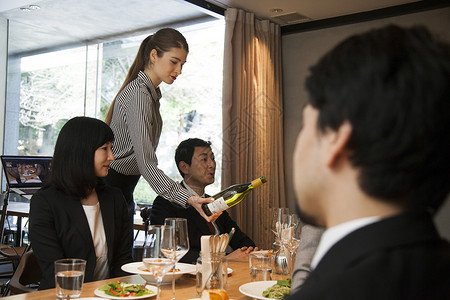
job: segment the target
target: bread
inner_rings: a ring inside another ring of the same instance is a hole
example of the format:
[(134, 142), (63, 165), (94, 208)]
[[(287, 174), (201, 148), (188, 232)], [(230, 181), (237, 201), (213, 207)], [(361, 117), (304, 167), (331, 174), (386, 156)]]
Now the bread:
[(201, 300), (229, 300), (229, 296), (227, 292), (223, 289), (212, 289), (210, 290), (205, 290), (203, 291), (201, 296)]

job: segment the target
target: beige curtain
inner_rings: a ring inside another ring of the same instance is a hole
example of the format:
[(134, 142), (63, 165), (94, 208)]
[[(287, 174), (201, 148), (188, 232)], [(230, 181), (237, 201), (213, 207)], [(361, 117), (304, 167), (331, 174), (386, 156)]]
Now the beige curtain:
[(230, 209), (230, 214), (244, 232), (248, 234), (258, 246), (267, 249), (271, 246), (274, 236), (270, 229), (271, 207), (287, 207), (285, 196), (283, 147), (283, 118), (282, 95), (281, 51), (280, 27), (272, 23), (255, 19), (255, 14), (236, 9), (228, 9), (225, 14), (226, 26), (224, 52), (223, 117), (223, 135), (222, 188), (234, 184), (248, 182), (257, 177), (266, 176), (267, 183), (250, 193), (242, 203)]

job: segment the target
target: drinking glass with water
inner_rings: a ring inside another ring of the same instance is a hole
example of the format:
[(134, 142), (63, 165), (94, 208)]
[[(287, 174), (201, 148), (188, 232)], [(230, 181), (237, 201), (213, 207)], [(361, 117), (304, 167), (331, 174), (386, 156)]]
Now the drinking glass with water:
[(249, 261), (250, 273), (251, 281), (268, 281), (272, 280), (272, 271), (274, 258), (273, 254), (266, 251), (255, 251), (249, 254)]
[(65, 299), (78, 298), (81, 294), (85, 271), (86, 264), (86, 260), (80, 259), (61, 259), (54, 262), (55, 269), (55, 275), (56, 295), (58, 298)]

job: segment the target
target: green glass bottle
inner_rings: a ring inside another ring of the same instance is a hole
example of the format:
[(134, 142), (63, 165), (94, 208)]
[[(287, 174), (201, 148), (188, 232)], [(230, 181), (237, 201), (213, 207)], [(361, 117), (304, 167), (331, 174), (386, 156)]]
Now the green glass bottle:
[(250, 191), (266, 182), (266, 178), (263, 176), (248, 183), (243, 184), (239, 184), (228, 187), (212, 197), (216, 200), (210, 203), (203, 203), (202, 208), (207, 216), (211, 216), (212, 214), (216, 214), (229, 208), (241, 202)]

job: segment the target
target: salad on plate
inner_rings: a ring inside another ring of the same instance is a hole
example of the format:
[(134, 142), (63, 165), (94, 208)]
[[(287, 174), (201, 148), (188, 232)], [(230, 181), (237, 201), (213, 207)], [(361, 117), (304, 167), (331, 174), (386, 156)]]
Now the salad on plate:
[(145, 284), (133, 284), (117, 281), (119, 282), (112, 282), (99, 288), (99, 290), (104, 292), (106, 295), (123, 298), (125, 297), (129, 297), (131, 298), (144, 296), (148, 295), (148, 296), (156, 294), (155, 292), (151, 290), (146, 288)]

